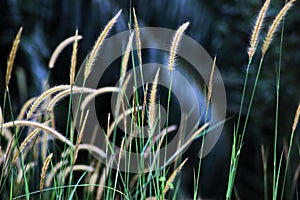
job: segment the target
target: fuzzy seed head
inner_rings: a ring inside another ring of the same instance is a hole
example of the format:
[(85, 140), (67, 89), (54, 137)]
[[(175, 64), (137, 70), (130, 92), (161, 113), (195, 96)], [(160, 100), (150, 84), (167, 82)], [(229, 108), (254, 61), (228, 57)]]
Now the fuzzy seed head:
[(85, 68), (84, 77), (85, 81), (91, 72), (93, 63), (100, 48), (105, 38), (106, 37), (113, 26), (117, 21), (117, 20), (121, 14), (122, 10), (120, 10), (109, 22), (104, 29), (98, 38), (89, 56), (88, 57)]
[(72, 36), (67, 38), (60, 43), (56, 48), (51, 56), (50, 60), (48, 65), (49, 69), (52, 69), (54, 66), (58, 57), (60, 54), (66, 47), (67, 46), (76, 40), (77, 40), (77, 41), (82, 39), (82, 36), (81, 35), (77, 35), (77, 39), (76, 36)]
[(16, 54), (19, 44), (23, 28), (21, 27), (18, 32), (13, 43), (13, 45), (8, 59), (7, 66), (6, 76), (5, 85), (7, 89), (8, 87), (11, 76), (12, 71), (15, 58)]
[(74, 35), (75, 39), (73, 45), (72, 57), (71, 60), (70, 77), (70, 85), (73, 86), (75, 78), (75, 72), (76, 68), (77, 56), (78, 40), (78, 31), (76, 28), (75, 37)]
[(260, 11), (258, 16), (254, 27), (252, 33), (250, 41), (250, 46), (248, 50), (248, 53), (249, 59), (253, 59), (252, 58), (255, 52), (256, 46), (257, 48), (258, 39), (261, 29), (263, 25), (264, 18), (270, 3), (270, 0), (266, 0), (263, 6)]
[(278, 28), (281, 21), (288, 11), (292, 6), (295, 1), (296, 0), (292, 0), (285, 4), (285, 5), (277, 15), (274, 20), (269, 29), (266, 37), (263, 44), (262, 51), (262, 55), (264, 56), (269, 47), (270, 44), (273, 38), (274, 34)]
[(52, 152), (46, 159), (43, 165), (41, 174), (40, 187), (40, 192), (42, 192), (44, 184), (46, 173), (48, 167), (52, 158), (53, 154)]
[(299, 119), (300, 113), (300, 102), (299, 104), (294, 118), (294, 122), (292, 128), (292, 132), (294, 133), (296, 129)]
[(187, 28), (189, 26), (189, 22), (187, 22), (185, 23), (179, 27), (174, 36), (170, 49), (169, 61), (168, 66), (169, 71), (172, 72), (174, 68), (176, 55), (177, 53), (180, 41), (184, 32)]

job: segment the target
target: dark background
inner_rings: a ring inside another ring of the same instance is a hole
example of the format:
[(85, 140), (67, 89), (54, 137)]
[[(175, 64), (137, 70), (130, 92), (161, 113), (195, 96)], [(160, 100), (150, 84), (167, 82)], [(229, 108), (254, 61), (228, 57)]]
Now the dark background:
[[(0, 100), (2, 105), (7, 58), (14, 38), (20, 26), (24, 26), (19, 50), (17, 54), (10, 87), (13, 103), (14, 112), (17, 113), (24, 102), (31, 97), (40, 94), (43, 90), (43, 80), (47, 79), (48, 73), (47, 65), (51, 55), (57, 45), (64, 39), (74, 34), (77, 27), (83, 39), (79, 44), (78, 64), (82, 62), (105, 25), (119, 10), (123, 9), (122, 15), (111, 34), (126, 30), (127, 26), (130, 4), (135, 7), (141, 27), (154, 26), (176, 29), (183, 23), (187, 21), (191, 22), (186, 34), (196, 40), (208, 51), (211, 56), (217, 56), (217, 64), (225, 83), (228, 103), (228, 117), (235, 117), (226, 124), (222, 137), (216, 147), (208, 157), (204, 159), (202, 183), (200, 189), (202, 197), (217, 198), (224, 198), (227, 186), (229, 154), (232, 136), (232, 128), (238, 111), (247, 60), (247, 54), (248, 40), (257, 14), (263, 3), (257, 0), (227, 1), (182, 0), (166, 1), (159, 0), (123, 1), (91, 0), (62, 0), (47, 1), (43, 0), (20, 1), (0, 0)], [(241, 199), (261, 199), (263, 195), (263, 180), (261, 154), (261, 143), (269, 149), (269, 164), (270, 176), (272, 172), (271, 167), (274, 131), (275, 107), (275, 95), (276, 73), (275, 68), (278, 64), (279, 44), (280, 33), (278, 33), (267, 53), (256, 95), (236, 180), (236, 187)], [(284, 139), (288, 140), (295, 111), (300, 98), (299, 86), (300, 82), (300, 15), (299, 2), (296, 2), (286, 19), (284, 35), (280, 98), (279, 141), (278, 156), (280, 156)], [(71, 53), (71, 47), (67, 47), (59, 57), (55, 67), (50, 73), (50, 85), (68, 84)], [(193, 179), (192, 168), (197, 160), (190, 160), (184, 171), (185, 175), (183, 179), (183, 191), (188, 192)], [(286, 1), (280, 0), (275, 0), (271, 2), (267, 16), (266, 23), (270, 23)], [(256, 54), (250, 72), (250, 82), (253, 83), (260, 56)], [(66, 104), (61, 104), (58, 110), (60, 119), (64, 119)], [(299, 155), (292, 161), (292, 166), (296, 167), (299, 163)], [(63, 130), (65, 120), (57, 120), (58, 126)], [(267, 31), (268, 25), (263, 28), (263, 33)], [(299, 138), (299, 130), (296, 134), (297, 141)]]

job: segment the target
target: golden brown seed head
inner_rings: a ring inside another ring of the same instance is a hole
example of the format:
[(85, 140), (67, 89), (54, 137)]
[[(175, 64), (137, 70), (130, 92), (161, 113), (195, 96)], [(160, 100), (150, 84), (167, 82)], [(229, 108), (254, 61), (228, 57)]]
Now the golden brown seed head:
[(141, 45), (140, 34), (139, 27), (136, 15), (135, 9), (133, 8), (134, 23), (136, 38), (136, 43), (138, 55), (139, 65), (142, 66), (142, 60), (141, 49)]
[(173, 39), (172, 42), (170, 49), (169, 61), (168, 66), (169, 71), (172, 72), (174, 68), (176, 55), (177, 53), (180, 41), (184, 32), (187, 28), (189, 26), (189, 22), (187, 22), (185, 23), (179, 27), (175, 34)]
[(261, 29), (263, 25), (264, 18), (270, 3), (270, 0), (266, 0), (263, 6), (260, 11), (258, 16), (254, 27), (252, 33), (250, 41), (250, 45), (248, 51), (249, 60), (250, 58), (251, 60), (253, 56), (258, 43), (258, 39)]
[(46, 172), (52, 158), (53, 154), (52, 152), (46, 159), (43, 165), (41, 174), (40, 187), (40, 192), (42, 192), (44, 184), (45, 176), (46, 176)]
[(70, 85), (73, 86), (75, 77), (76, 64), (77, 60), (77, 55), (78, 39), (78, 31), (76, 28), (75, 37), (75, 38), (73, 46), (72, 56), (71, 61), (70, 76)]
[(293, 128), (292, 126), (292, 132), (294, 133), (296, 129), (299, 119), (300, 113), (300, 102), (299, 104), (294, 118)]
[(274, 34), (278, 28), (281, 21), (287, 12), (292, 6), (295, 1), (296, 0), (292, 0), (285, 4), (285, 5), (277, 15), (274, 20), (269, 29), (266, 37), (263, 44), (262, 51), (262, 55), (264, 56), (269, 47), (270, 44), (274, 35)]
[(16, 54), (19, 44), (21, 36), (21, 35), (23, 28), (21, 27), (18, 32), (13, 43), (13, 44), (9, 57), (7, 64), (6, 78), (5, 83), (6, 88), (8, 88), (9, 83), (11, 76), (13, 66)]
[(104, 29), (98, 38), (90, 54), (86, 63), (84, 75), (84, 79), (87, 79), (91, 71), (92, 66), (98, 52), (105, 38), (113, 26), (114, 25), (121, 14), (122, 10), (120, 10), (109, 22)]

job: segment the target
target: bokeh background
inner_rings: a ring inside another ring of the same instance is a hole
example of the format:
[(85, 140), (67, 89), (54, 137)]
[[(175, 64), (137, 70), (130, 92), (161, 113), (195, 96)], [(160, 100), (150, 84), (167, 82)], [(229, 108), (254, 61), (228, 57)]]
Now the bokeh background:
[[(43, 81), (49, 77), (50, 85), (67, 84), (69, 80), (69, 71), (71, 52), (71, 47), (66, 48), (59, 57), (55, 67), (49, 72), (47, 67), (51, 54), (60, 41), (74, 34), (77, 27), (84, 39), (80, 41), (78, 63), (82, 62), (106, 23), (122, 8), (123, 14), (111, 34), (123, 31), (128, 28), (128, 19), (130, 7), (134, 6), (136, 10), (140, 27), (155, 26), (176, 29), (183, 23), (187, 21), (192, 22), (186, 34), (200, 43), (208, 52), (212, 56), (217, 56), (217, 64), (226, 86), (228, 106), (228, 117), (234, 117), (226, 123), (224, 131), (215, 149), (204, 159), (200, 189), (201, 196), (207, 198), (224, 198), (227, 184), (232, 136), (232, 128), (238, 112), (241, 93), (247, 61), (247, 52), (248, 42), (256, 16), (263, 3), (259, 0), (234, 0), (230, 1), (220, 0), (215, 1), (195, 0), (134, 0), (130, 1), (98, 0), (0, 0), (0, 104), (2, 105), (7, 58), (14, 38), (19, 28), (23, 25), (23, 32), (19, 50), (16, 59), (10, 87), (13, 103), (13, 112), (17, 113), (24, 102), (31, 97), (40, 94), (43, 90)], [(278, 64), (280, 33), (278, 33), (266, 57), (262, 72), (241, 158), (236, 181), (236, 190), (242, 199), (261, 199), (263, 195), (263, 175), (261, 155), (261, 144), (265, 145), (269, 150), (269, 175), (272, 173), (272, 155), (274, 132), (276, 68)], [(300, 99), (300, 3), (296, 2), (287, 17), (285, 23), (282, 64), (280, 98), (279, 139), (278, 158), (280, 157), (284, 141), (288, 141), (295, 110)], [(193, 169), (197, 162), (196, 155), (183, 170), (183, 178), (182, 191), (188, 195), (192, 192)], [(266, 24), (270, 23), (285, 2), (284, 0), (272, 0), (267, 16)], [(64, 121), (67, 106), (63, 102), (59, 107), (59, 116), (61, 120), (57, 120), (57, 125), (62, 131), (65, 126)], [(253, 83), (258, 64), (259, 54), (257, 54), (250, 69), (250, 82)], [(292, 167), (296, 168), (299, 163), (299, 153), (292, 160)], [(299, 129), (296, 133), (296, 141), (299, 141)], [(265, 34), (268, 25), (263, 28)]]

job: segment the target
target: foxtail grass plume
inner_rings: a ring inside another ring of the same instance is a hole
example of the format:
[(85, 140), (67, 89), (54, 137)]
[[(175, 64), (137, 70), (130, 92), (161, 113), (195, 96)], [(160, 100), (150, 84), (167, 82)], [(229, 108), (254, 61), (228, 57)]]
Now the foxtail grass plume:
[(174, 68), (174, 66), (175, 60), (179, 45), (181, 39), (184, 32), (187, 28), (189, 26), (189, 22), (187, 22), (185, 23), (179, 27), (175, 34), (173, 39), (172, 42), (170, 49), (169, 61), (168, 66), (169, 71), (172, 72)]
[(69, 145), (72, 148), (74, 148), (74, 145), (64, 136), (55, 130), (43, 124), (36, 122), (32, 121), (20, 120), (21, 121), (16, 121), (4, 123), (0, 128), (8, 128), (18, 126), (29, 126), (33, 127), (38, 128), (47, 132), (48, 133), (49, 133), (54, 137)]
[(121, 79), (124, 77), (127, 70), (128, 61), (130, 56), (130, 54), (132, 47), (132, 42), (134, 34), (132, 32), (131, 34), (128, 41), (124, 55), (122, 60), (121, 67), (121, 71), (120, 75)]
[[(73, 87), (71, 90), (70, 88), (59, 93), (55, 95), (48, 105), (47, 110), (48, 111), (54, 110), (53, 109), (54, 107), (56, 103), (57, 103), (61, 100), (69, 95), (79, 93), (92, 93), (96, 91), (96, 89), (94, 89), (83, 87), (79, 87), (73, 86)], [(109, 90), (107, 91), (107, 89), (105, 86), (104, 90), (106, 91), (109, 92)]]
[(120, 15), (122, 11), (121, 9), (109, 22), (104, 29), (98, 38), (89, 56), (85, 67), (84, 76), (84, 80), (86, 80), (89, 75), (91, 71), (92, 66), (98, 52), (105, 38), (113, 26), (116, 22)]
[(270, 3), (270, 0), (266, 0), (263, 6), (260, 11), (255, 23), (252, 33), (250, 41), (250, 47), (248, 48), (248, 52), (249, 60), (251, 60), (255, 52), (258, 42), (258, 40), (261, 29), (262, 28), (265, 16), (266, 13)]
[(46, 110), (49, 112), (50, 111), (52, 111), (56, 104), (57, 103), (61, 100), (66, 97), (72, 93), (72, 94), (79, 93), (84, 93), (83, 90), (74, 90), (73, 88), (71, 89), (65, 90), (61, 92), (60, 92), (53, 97), (48, 105)]
[(292, 133), (294, 133), (296, 129), (299, 119), (300, 113), (300, 102), (299, 104), (294, 118), (294, 122), (292, 128)]
[(69, 89), (70, 87), (70, 85), (58, 85), (60, 86), (56, 86), (49, 89), (40, 95), (34, 102), (30, 108), (27, 114), (26, 118), (28, 119), (32, 116), (35, 111), (44, 100), (49, 96), (53, 94), (62, 90)]
[(166, 194), (170, 187), (170, 186), (179, 172), (180, 172), (182, 168), (185, 164), (188, 159), (186, 158), (179, 166), (171, 175), (169, 179), (167, 180), (166, 185), (164, 189), (164, 194)]
[(140, 68), (142, 65), (142, 61), (141, 46), (140, 34), (139, 27), (136, 15), (135, 9), (133, 8), (134, 24), (136, 39), (136, 43), (138, 56), (139, 64)]
[(209, 81), (208, 90), (207, 98), (206, 107), (206, 111), (208, 111), (209, 104), (211, 99), (212, 90), (213, 86), (213, 77), (216, 64), (216, 57), (214, 57), (212, 68)]
[(156, 108), (155, 104), (156, 98), (157, 88), (158, 82), (158, 78), (160, 70), (158, 69), (155, 76), (151, 90), (149, 106), (149, 117), (148, 121), (149, 131), (149, 136), (154, 127), (156, 118), (157, 118)]
[[(54, 94), (55, 93), (59, 92), (50, 102), (47, 109), (49, 112), (52, 104), (53, 107), (55, 103), (62, 98), (70, 94), (71, 92), (70, 85), (58, 85), (60, 86), (56, 86), (49, 89), (40, 95), (32, 104), (27, 114), (26, 118), (29, 119), (34, 113), (38, 108), (43, 101), (48, 97)], [(88, 88), (84, 87), (79, 87), (73, 86), (72, 91), (74, 93), (78, 93), (82, 92), (83, 93), (90, 93), (95, 92), (95, 89)]]
[(8, 87), (11, 76), (13, 66), (16, 54), (19, 44), (23, 28), (21, 27), (18, 32), (13, 43), (12, 49), (11, 49), (7, 64), (6, 78), (5, 83), (6, 89), (8, 89)]
[(110, 92), (120, 92), (121, 90), (119, 88), (115, 87), (104, 87), (100, 88), (92, 92), (90, 92), (90, 93), (83, 101), (81, 105), (81, 109), (82, 111), (85, 107), (86, 108), (90, 101), (91, 101), (97, 97), (99, 95)]
[(67, 38), (60, 43), (56, 48), (53, 53), (48, 64), (48, 66), (51, 70), (53, 68), (55, 64), (58, 57), (64, 48), (76, 40), (77, 40), (77, 41), (82, 39), (82, 36), (81, 35), (77, 35), (77, 39), (76, 36), (72, 36)]
[(49, 154), (51, 155), (48, 155), (43, 165), (41, 174), (40, 187), (40, 191), (42, 194), (42, 192), (44, 185), (45, 178), (47, 169), (49, 165), (53, 155), (53, 153)]
[(263, 44), (262, 51), (262, 56), (264, 56), (269, 47), (269, 46), (276, 31), (281, 21), (287, 12), (292, 6), (295, 1), (296, 0), (292, 0), (285, 4), (285, 5), (277, 15), (274, 20), (269, 29), (266, 37)]
[(71, 60), (70, 77), (70, 85), (73, 86), (75, 78), (76, 64), (77, 60), (77, 56), (78, 40), (78, 30), (76, 29), (74, 38), (75, 37), (73, 45), (73, 48)]

